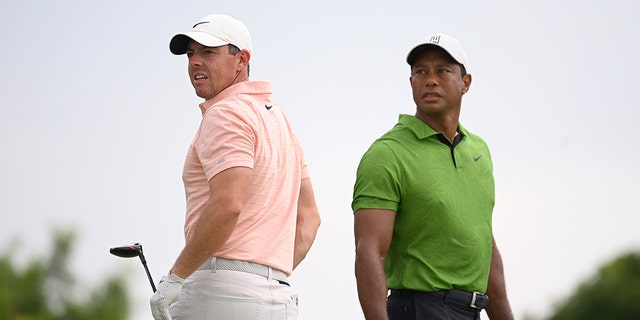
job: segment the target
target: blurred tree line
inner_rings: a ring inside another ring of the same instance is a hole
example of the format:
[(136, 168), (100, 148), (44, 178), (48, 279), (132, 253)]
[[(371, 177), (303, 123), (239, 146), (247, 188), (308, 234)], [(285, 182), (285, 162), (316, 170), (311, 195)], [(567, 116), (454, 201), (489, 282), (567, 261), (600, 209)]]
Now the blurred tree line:
[(42, 259), (34, 259), (27, 264), (24, 270), (17, 270), (12, 261), (16, 248), (11, 248), (6, 252), (0, 254), (0, 320), (117, 320), (126, 319), (130, 308), (128, 295), (123, 278), (117, 277), (108, 278), (96, 288), (90, 290), (86, 288), (79, 287), (68, 265), (75, 236), (72, 232), (65, 232), (59, 231), (55, 233), (51, 255)]
[[(129, 299), (123, 277), (110, 277), (97, 287), (87, 292), (85, 288), (78, 288), (68, 264), (75, 236), (72, 232), (55, 232), (51, 256), (30, 261), (23, 270), (17, 270), (12, 261), (14, 251), (0, 253), (0, 320), (126, 320), (130, 310)], [(601, 266), (593, 276), (579, 284), (572, 295), (556, 304), (552, 313), (546, 320), (639, 319), (640, 312), (640, 252), (632, 252), (623, 255)], [(541, 319), (527, 313), (522, 319), (528, 320)]]
[[(592, 277), (580, 283), (570, 296), (563, 300), (556, 303), (553, 311), (547, 320), (600, 320), (604, 319), (613, 320), (640, 319), (640, 251), (624, 254), (600, 267)], [(536, 319), (531, 315), (526, 315), (524, 319), (529, 320)]]

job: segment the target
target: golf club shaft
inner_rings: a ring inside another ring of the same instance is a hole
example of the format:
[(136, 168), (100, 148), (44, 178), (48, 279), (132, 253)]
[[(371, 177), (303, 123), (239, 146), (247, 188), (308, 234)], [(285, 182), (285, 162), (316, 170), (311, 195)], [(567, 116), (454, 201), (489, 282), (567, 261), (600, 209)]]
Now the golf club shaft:
[(154, 293), (156, 292), (156, 288), (153, 280), (149, 270), (147, 266), (146, 259), (145, 260), (144, 255), (141, 251), (139, 255), (139, 256), (144, 268)]

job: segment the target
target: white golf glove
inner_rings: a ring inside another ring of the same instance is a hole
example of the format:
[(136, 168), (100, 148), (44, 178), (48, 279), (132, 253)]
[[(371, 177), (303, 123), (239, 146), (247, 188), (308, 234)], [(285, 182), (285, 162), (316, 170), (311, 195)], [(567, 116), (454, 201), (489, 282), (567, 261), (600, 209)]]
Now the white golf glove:
[(157, 291), (152, 296), (150, 299), (151, 310), (154, 319), (159, 320), (171, 320), (171, 317), (169, 313), (169, 306), (176, 301), (180, 294), (184, 280), (181, 278), (173, 274), (166, 275), (168, 276), (163, 276), (158, 285)]

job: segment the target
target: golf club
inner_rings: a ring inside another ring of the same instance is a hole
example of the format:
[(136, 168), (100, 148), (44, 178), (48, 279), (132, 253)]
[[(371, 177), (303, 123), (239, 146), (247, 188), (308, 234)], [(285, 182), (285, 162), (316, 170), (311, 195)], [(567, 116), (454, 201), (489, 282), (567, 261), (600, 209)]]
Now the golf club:
[(114, 247), (110, 249), (110, 253), (116, 256), (124, 258), (130, 258), (138, 256), (140, 259), (143, 265), (152, 288), (155, 293), (156, 289), (154, 282), (147, 266), (146, 260), (143, 253), (142, 246), (140, 243), (135, 243), (131, 245), (122, 246), (118, 247)]

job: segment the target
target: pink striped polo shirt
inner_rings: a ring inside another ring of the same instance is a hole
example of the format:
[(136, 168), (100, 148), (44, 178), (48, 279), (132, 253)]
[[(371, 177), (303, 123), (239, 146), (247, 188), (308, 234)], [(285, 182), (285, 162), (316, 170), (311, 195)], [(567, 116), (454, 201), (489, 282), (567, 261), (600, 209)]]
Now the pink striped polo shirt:
[(297, 208), (301, 180), (309, 177), (301, 146), (280, 106), (271, 101), (271, 87), (269, 82), (259, 81), (244, 81), (229, 87), (211, 99), (200, 104), (203, 116), (201, 124), (190, 147), (184, 164), (183, 175), (187, 204), (185, 228), (185, 238), (190, 238), (193, 227), (209, 198), (209, 180), (223, 170), (237, 166), (253, 168), (248, 194), (248, 199), (231, 236), (215, 256), (258, 263), (269, 266), (290, 274), (292, 270)]

